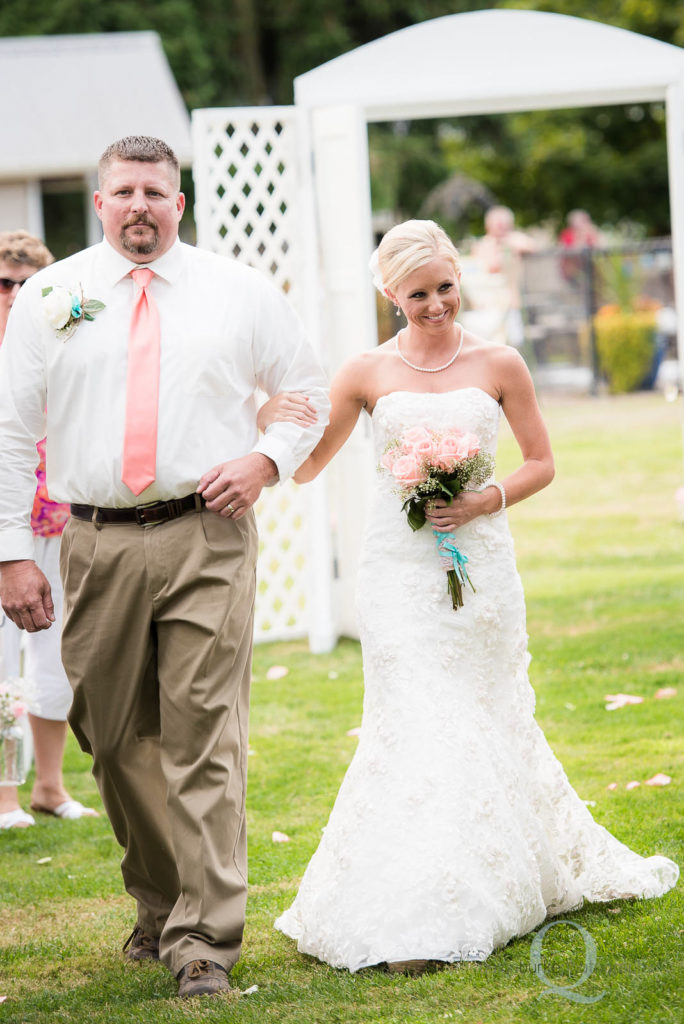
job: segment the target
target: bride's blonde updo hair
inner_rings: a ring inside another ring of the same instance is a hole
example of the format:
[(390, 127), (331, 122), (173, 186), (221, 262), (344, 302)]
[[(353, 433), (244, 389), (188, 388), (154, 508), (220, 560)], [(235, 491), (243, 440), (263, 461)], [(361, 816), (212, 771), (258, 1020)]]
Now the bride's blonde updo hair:
[(394, 291), (399, 283), (411, 273), (436, 258), (446, 259), (452, 264), (457, 278), (461, 276), (461, 265), (458, 251), (444, 230), (433, 221), (413, 219), (396, 225), (385, 234), (371, 258), (370, 265), (375, 286), (381, 293), (386, 294), (387, 289)]

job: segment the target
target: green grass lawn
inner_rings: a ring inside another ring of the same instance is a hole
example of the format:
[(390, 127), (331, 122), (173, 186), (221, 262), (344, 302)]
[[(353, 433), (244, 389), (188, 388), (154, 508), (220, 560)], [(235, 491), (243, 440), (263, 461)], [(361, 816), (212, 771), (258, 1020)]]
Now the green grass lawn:
[[(567, 916), (588, 931), (596, 946), (596, 969), (575, 991), (600, 1001), (582, 1004), (550, 992), (531, 969), (532, 935), (515, 940), (484, 963), (449, 967), (417, 979), (390, 976), (374, 968), (350, 977), (297, 953), (292, 942), (272, 929), (273, 918), (288, 904), (318, 839), (356, 741), (345, 733), (361, 721), (362, 682), (359, 646), (346, 639), (329, 655), (310, 656), (304, 642), (261, 646), (255, 653), (248, 808), (250, 828), (250, 895), (243, 957), (233, 972), (234, 983), (259, 989), (236, 1004), (221, 998), (179, 1003), (174, 979), (160, 964), (125, 965), (119, 951), (135, 920), (132, 901), (122, 892), (118, 849), (105, 818), (64, 823), (42, 817), (34, 829), (0, 833), (0, 997), (0, 1022), (31, 1024), (213, 1021), (382, 1024), (564, 1022), (594, 1024), (656, 1024), (684, 1019), (681, 967), (683, 904), (681, 886), (662, 899), (588, 906)], [(555, 484), (509, 513), (528, 603), (532, 682), (537, 694), (537, 716), (579, 795), (594, 802), (594, 817), (640, 854), (664, 853), (682, 864), (682, 785), (684, 762), (680, 733), (684, 684), (684, 525), (677, 523), (674, 493), (683, 480), (681, 407), (652, 394), (583, 400), (548, 398), (543, 403), (558, 462)], [(543, 939), (543, 971), (553, 985), (573, 985), (584, 971), (585, 951), (581, 934), (568, 925), (552, 928)], [(88, 762), (71, 740), (66, 763), (68, 786), (75, 797), (98, 804)], [(644, 703), (607, 713), (603, 695), (620, 692), (643, 695)], [(515, 463), (515, 448), (504, 425), (498, 476)], [(672, 776), (672, 785), (656, 789), (642, 784), (658, 771)], [(290, 674), (274, 682), (265, 677), (270, 665), (287, 665)], [(655, 700), (654, 693), (663, 686), (679, 687), (675, 699)], [(287, 845), (270, 841), (275, 828), (291, 836)], [(626, 791), (631, 779), (643, 785)]]

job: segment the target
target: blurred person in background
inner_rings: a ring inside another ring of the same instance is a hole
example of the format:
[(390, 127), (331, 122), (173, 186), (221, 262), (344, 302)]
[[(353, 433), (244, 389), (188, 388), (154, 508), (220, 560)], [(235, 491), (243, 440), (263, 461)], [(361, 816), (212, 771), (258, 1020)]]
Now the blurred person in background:
[(604, 244), (601, 232), (593, 222), (589, 213), (579, 208), (568, 213), (566, 226), (559, 234), (559, 244), (566, 248), (578, 249), (599, 247)]
[(468, 302), (469, 312), (462, 314), (462, 320), (466, 328), (481, 334), (496, 342), (521, 347), (524, 337), (521, 307), (520, 287), (523, 255), (535, 251), (534, 240), (526, 233), (516, 229), (514, 215), (510, 208), (503, 206), (493, 206), (486, 212), (484, 220), (485, 234), (473, 244), (469, 260), (464, 262), (465, 274), (464, 296)]
[(563, 277), (570, 283), (580, 287), (582, 283), (585, 262), (582, 255), (583, 251), (599, 248), (605, 245), (605, 239), (587, 211), (577, 209), (569, 212), (566, 221), (566, 227), (561, 230), (558, 239), (559, 246), (566, 250), (570, 250), (573, 254), (564, 255), (561, 259), (560, 266)]
[[(95, 811), (70, 798), (64, 786), (62, 765), (67, 733), (66, 717), (71, 703), (72, 692), (61, 661), (60, 644), (62, 597), (58, 563), (61, 534), (69, 514), (69, 506), (51, 502), (47, 495), (45, 475), (45, 440), (37, 445), (37, 487), (31, 518), (39, 565), (52, 586), (56, 620), (54, 629), (26, 636), (24, 654), (24, 675), (35, 694), (38, 714), (29, 714), (35, 757), (36, 772), (31, 798), (31, 810), (71, 819), (98, 815)], [(39, 239), (22, 230), (0, 233), (0, 345), (4, 336), (10, 311), (23, 283), (37, 271), (54, 262), (51, 253)], [(34, 817), (20, 807), (16, 786), (0, 786), (0, 829), (23, 828), (36, 824)], [(21, 631), (5, 616), (0, 633), (5, 675), (8, 679), (20, 677)]]

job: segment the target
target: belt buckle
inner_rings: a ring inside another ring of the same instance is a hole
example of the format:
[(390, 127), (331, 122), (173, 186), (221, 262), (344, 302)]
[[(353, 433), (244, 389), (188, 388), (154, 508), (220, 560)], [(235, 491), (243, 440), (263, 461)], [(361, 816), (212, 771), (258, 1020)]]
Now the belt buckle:
[[(168, 509), (166, 509), (166, 503), (162, 501), (157, 501), (135, 507), (136, 523), (143, 527), (150, 525), (154, 525), (166, 521), (169, 517)], [(166, 517), (160, 516), (153, 519), (146, 519), (146, 512), (151, 512), (154, 510), (161, 511), (166, 510)]]

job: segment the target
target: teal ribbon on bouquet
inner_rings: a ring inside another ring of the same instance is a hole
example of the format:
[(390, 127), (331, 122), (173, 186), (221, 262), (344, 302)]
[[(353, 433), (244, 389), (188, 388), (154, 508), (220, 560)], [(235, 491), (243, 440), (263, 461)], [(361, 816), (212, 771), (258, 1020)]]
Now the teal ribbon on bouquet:
[(443, 534), (433, 529), (433, 533), (439, 555), (444, 561), (447, 574), (448, 591), (452, 599), (452, 606), (454, 611), (463, 606), (463, 586), (467, 583), (475, 594), (476, 592), (466, 568), (468, 557), (462, 553), (456, 544), (453, 533)]

